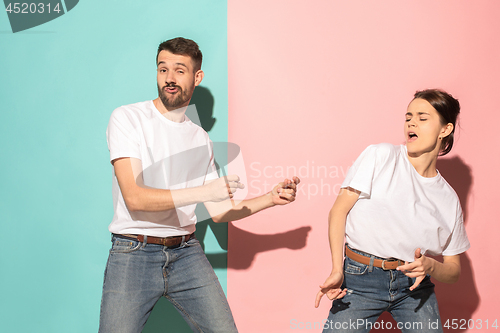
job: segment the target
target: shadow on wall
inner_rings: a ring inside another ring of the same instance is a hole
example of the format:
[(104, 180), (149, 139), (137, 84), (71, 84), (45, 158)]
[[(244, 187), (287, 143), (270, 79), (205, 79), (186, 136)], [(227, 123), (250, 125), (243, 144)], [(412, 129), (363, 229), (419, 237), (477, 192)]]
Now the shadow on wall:
[[(442, 283), (435, 281), (436, 287), (436, 294), (439, 303), (441, 318), (444, 325), (447, 320), (458, 319), (460, 326), (467, 328), (467, 322), (478, 307), (480, 301), (474, 277), (472, 263), (466, 252), (461, 255), (461, 273), (460, 280), (456, 283), (451, 285)], [(442, 175), (455, 190), (459, 196), (464, 215), (464, 220), (466, 227), (469, 222), (467, 207), (473, 180), (470, 167), (464, 163), (460, 157), (438, 159), (438, 168)], [(444, 332), (455, 330), (444, 328)], [(461, 325), (465, 322), (465, 325)]]
[[(299, 249), (305, 247), (308, 234), (312, 227), (304, 227), (282, 233), (270, 235), (264, 235), (251, 233), (230, 225), (231, 238), (233, 242), (248, 244), (248, 247), (236, 249), (235, 258), (239, 258), (235, 261), (228, 263), (226, 252), (206, 255), (213, 268), (221, 268), (246, 269), (250, 267), (257, 253), (282, 248)], [(192, 332), (182, 317), (171, 303), (165, 298), (161, 298), (154, 307), (143, 331), (145, 333), (168, 332), (185, 333)], [(189, 118), (208, 132), (212, 129), (216, 121), (213, 115), (214, 98), (209, 89), (199, 85), (194, 92), (191, 103), (196, 105), (196, 109), (189, 107), (186, 113)], [(209, 219), (196, 224), (196, 236), (203, 248), (207, 229), (210, 228), (215, 236), (220, 247), (227, 252), (228, 244), (228, 223), (216, 223)], [(207, 216), (208, 214), (203, 204), (199, 204), (196, 209), (196, 216)], [(215, 153), (217, 164), (217, 156), (221, 156), (219, 163), (224, 164), (222, 160), (227, 159), (227, 152), (220, 154)]]
[(231, 224), (229, 227), (229, 234), (232, 242), (239, 244), (245, 244), (248, 246), (239, 246), (231, 248), (232, 254), (231, 259), (228, 263), (228, 268), (237, 269), (248, 269), (251, 265), (258, 253), (264, 252), (277, 249), (286, 248), (294, 250), (302, 249), (306, 246), (308, 234), (311, 230), (311, 226), (306, 226), (276, 234), (255, 234), (241, 229)]
[[(438, 301), (441, 318), (443, 326), (447, 323), (451, 326), (452, 319), (457, 319), (459, 328), (463, 326), (462, 330), (466, 330), (468, 321), (479, 305), (480, 299), (478, 294), (471, 263), (467, 253), (461, 254), (461, 276), (459, 281), (454, 284), (447, 284), (439, 282), (433, 279), (436, 286), (435, 290)], [(441, 174), (455, 190), (460, 199), (464, 215), (464, 222), (467, 227), (468, 217), (467, 206), (473, 180), (470, 167), (462, 161), (460, 157), (455, 156), (450, 158), (442, 158), (438, 159), (437, 167)], [(396, 323), (390, 315), (386, 312), (379, 318), (378, 322), (392, 322), (392, 327), (396, 327)], [(399, 332), (401, 330), (373, 329), (369, 332)], [(444, 332), (457, 331), (443, 327)], [(438, 257), (437, 260), (442, 261), (442, 257)]]

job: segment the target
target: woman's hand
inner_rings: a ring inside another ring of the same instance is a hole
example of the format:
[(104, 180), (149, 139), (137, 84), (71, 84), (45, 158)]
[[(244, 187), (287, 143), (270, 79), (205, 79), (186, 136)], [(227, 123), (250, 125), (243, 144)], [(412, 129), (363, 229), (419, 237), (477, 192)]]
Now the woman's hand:
[(433, 269), (435, 260), (426, 256), (421, 254), (421, 250), (419, 247), (415, 252), (414, 258), (416, 259), (411, 263), (405, 262), (405, 265), (397, 267), (397, 270), (401, 271), (407, 276), (412, 278), (416, 278), (415, 283), (410, 287), (410, 291), (413, 291), (423, 280), (427, 274), (431, 274)]
[(297, 186), (300, 182), (300, 179), (297, 177), (293, 177), (292, 180), (286, 179), (282, 182), (275, 186), (271, 192), (272, 197), (272, 201), (274, 205), (284, 205), (290, 203), (294, 201), (296, 196)]
[(317, 294), (315, 302), (315, 307), (317, 308), (319, 306), (321, 298), (326, 294), (329, 299), (331, 300), (343, 298), (346, 295), (347, 289), (341, 289), (344, 277), (342, 272), (332, 272), (332, 273), (320, 287), (320, 291)]

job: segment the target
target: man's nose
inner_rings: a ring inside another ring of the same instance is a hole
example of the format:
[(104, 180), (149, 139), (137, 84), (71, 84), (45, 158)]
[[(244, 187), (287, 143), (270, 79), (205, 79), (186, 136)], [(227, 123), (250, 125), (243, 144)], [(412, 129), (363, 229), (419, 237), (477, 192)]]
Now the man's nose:
[(171, 71), (169, 72), (168, 72), (165, 78), (165, 83), (170, 84), (174, 84), (176, 83), (175, 74), (175, 73)]

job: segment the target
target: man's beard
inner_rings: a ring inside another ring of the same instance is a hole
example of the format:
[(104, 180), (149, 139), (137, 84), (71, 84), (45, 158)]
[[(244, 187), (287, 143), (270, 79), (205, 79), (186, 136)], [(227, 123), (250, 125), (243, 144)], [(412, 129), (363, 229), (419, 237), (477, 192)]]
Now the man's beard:
[[(159, 97), (163, 104), (167, 109), (172, 108), (177, 108), (179, 107), (188, 101), (189, 101), (190, 97), (189, 95), (188, 97), (188, 92), (186, 92), (179, 86), (172, 84), (168, 84), (164, 86), (161, 89), (159, 85), (158, 86), (158, 91)], [(178, 89), (177, 96), (172, 100), (173, 99), (168, 99), (167, 94), (165, 91), (166, 86), (167, 87), (174, 87)]]

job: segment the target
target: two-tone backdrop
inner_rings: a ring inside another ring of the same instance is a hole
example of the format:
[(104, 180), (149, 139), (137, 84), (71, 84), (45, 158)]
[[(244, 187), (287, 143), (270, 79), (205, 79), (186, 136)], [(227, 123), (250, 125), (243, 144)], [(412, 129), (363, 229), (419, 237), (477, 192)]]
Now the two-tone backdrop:
[[(197, 231), (225, 290), (240, 332), (319, 332), (330, 306), (326, 300), (315, 310), (314, 296), (331, 269), (327, 235), (327, 216), (350, 164), (369, 143), (402, 143), (405, 110), (415, 90), (435, 87), (447, 90), (461, 101), (462, 111), (455, 149), (439, 161), (438, 169), (459, 194), (466, 216), (466, 227), (472, 246), (462, 258), (462, 279), (455, 285), (436, 284), (443, 322), (470, 330), (498, 330), (500, 293), (496, 283), (500, 229), (497, 216), (499, 147), (495, 140), (499, 120), (497, 91), (500, 87), (499, 3), (495, 0), (349, 1), (256, 1), (108, 1), (85, 0), (65, 2), (62, 15), (38, 26), (14, 33), (7, 11), (0, 14), (0, 131), (2, 150), (0, 205), (3, 249), (0, 255), (1, 316), (4, 330), (10, 332), (97, 332), (103, 274), (110, 242), (107, 226), (112, 219), (111, 170), (105, 135), (108, 118), (115, 107), (156, 97), (155, 49), (163, 40), (179, 36), (195, 39), (203, 50), (205, 79), (194, 95), (201, 122), (214, 141), (238, 143), (245, 164), (248, 196), (262, 195), (283, 178), (298, 175), (303, 180), (295, 204), (278, 207), (226, 226), (203, 221)], [(158, 303), (144, 332), (190, 332), (178, 314), (166, 301)]]

